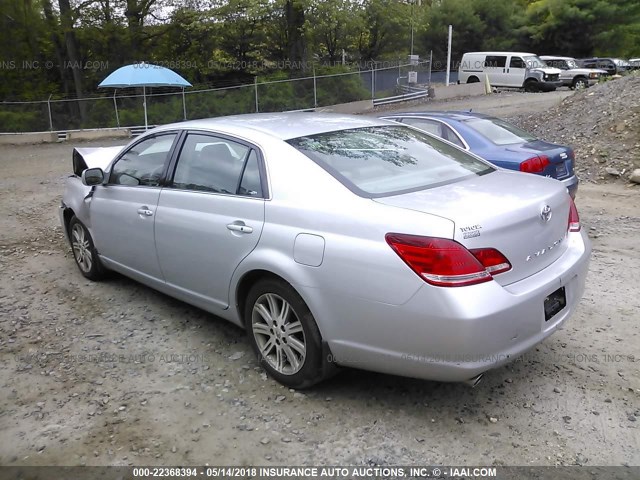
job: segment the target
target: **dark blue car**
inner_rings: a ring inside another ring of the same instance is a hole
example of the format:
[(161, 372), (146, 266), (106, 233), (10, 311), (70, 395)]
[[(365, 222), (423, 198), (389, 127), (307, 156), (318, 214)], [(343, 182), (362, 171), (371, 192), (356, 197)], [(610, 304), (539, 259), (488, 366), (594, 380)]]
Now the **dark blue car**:
[(578, 179), (574, 172), (574, 151), (570, 147), (551, 143), (541, 140), (529, 133), (509, 123), (497, 118), (477, 113), (467, 112), (409, 112), (386, 115), (383, 118), (411, 125), (422, 130), (442, 138), (462, 148), (470, 151), (499, 167), (547, 176), (561, 181), (567, 188), (574, 199), (578, 186)]

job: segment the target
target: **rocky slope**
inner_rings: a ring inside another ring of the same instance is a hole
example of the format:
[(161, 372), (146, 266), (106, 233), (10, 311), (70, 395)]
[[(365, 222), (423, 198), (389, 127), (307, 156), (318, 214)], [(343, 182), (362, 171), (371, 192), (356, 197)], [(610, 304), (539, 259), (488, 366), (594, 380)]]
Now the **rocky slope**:
[(576, 153), (576, 170), (581, 180), (595, 183), (619, 179), (628, 180), (634, 170), (640, 168), (640, 73), (605, 82), (565, 98), (558, 106), (544, 112), (517, 116), (509, 119), (514, 123), (546, 140), (573, 146)]

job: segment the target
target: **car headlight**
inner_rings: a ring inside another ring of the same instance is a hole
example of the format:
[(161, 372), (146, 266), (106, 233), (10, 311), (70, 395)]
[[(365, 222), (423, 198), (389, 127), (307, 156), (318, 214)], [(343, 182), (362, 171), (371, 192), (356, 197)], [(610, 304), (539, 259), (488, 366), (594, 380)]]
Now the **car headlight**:
[(596, 72), (592, 72), (589, 74), (589, 78), (593, 79), (597, 79), (598, 77), (598, 73)]

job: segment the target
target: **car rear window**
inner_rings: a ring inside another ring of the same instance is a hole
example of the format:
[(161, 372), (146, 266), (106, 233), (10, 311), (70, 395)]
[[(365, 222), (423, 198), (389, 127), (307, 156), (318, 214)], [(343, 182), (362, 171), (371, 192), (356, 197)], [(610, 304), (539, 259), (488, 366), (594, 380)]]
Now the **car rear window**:
[(396, 194), (429, 188), (459, 181), (470, 176), (481, 175), (494, 171), (493, 167), (449, 144), (415, 129), (403, 126), (377, 126), (336, 131), (291, 139), (287, 142), (317, 163), (358, 195), (369, 197), (377, 197)]
[(473, 118), (464, 122), (471, 128), (485, 137), (493, 143), (497, 145), (504, 145), (535, 141), (537, 138), (529, 133), (509, 123), (496, 119)]

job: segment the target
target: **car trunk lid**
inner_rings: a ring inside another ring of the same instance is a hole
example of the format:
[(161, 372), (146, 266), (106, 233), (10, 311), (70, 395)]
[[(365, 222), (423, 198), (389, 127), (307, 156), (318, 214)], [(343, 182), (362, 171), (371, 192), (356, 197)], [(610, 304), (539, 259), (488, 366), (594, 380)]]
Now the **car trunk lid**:
[[(512, 265), (512, 269), (494, 277), (500, 284), (507, 285), (537, 273), (558, 259), (567, 248), (567, 232), (570, 202), (565, 188), (558, 182), (531, 175), (514, 172), (497, 171), (487, 175), (472, 177), (456, 183), (435, 188), (375, 199), (375, 201), (388, 205), (438, 215), (449, 219), (455, 223), (454, 239), (469, 249), (484, 248), (495, 248), (505, 255)], [(400, 232), (410, 234), (414, 232)]]
[(510, 146), (506, 148), (507, 151), (516, 153), (520, 156), (523, 152), (530, 157), (545, 155), (549, 160), (549, 165), (539, 174), (562, 180), (569, 177), (574, 174), (574, 153), (571, 148), (549, 143), (541, 140), (537, 140), (531, 142)]

